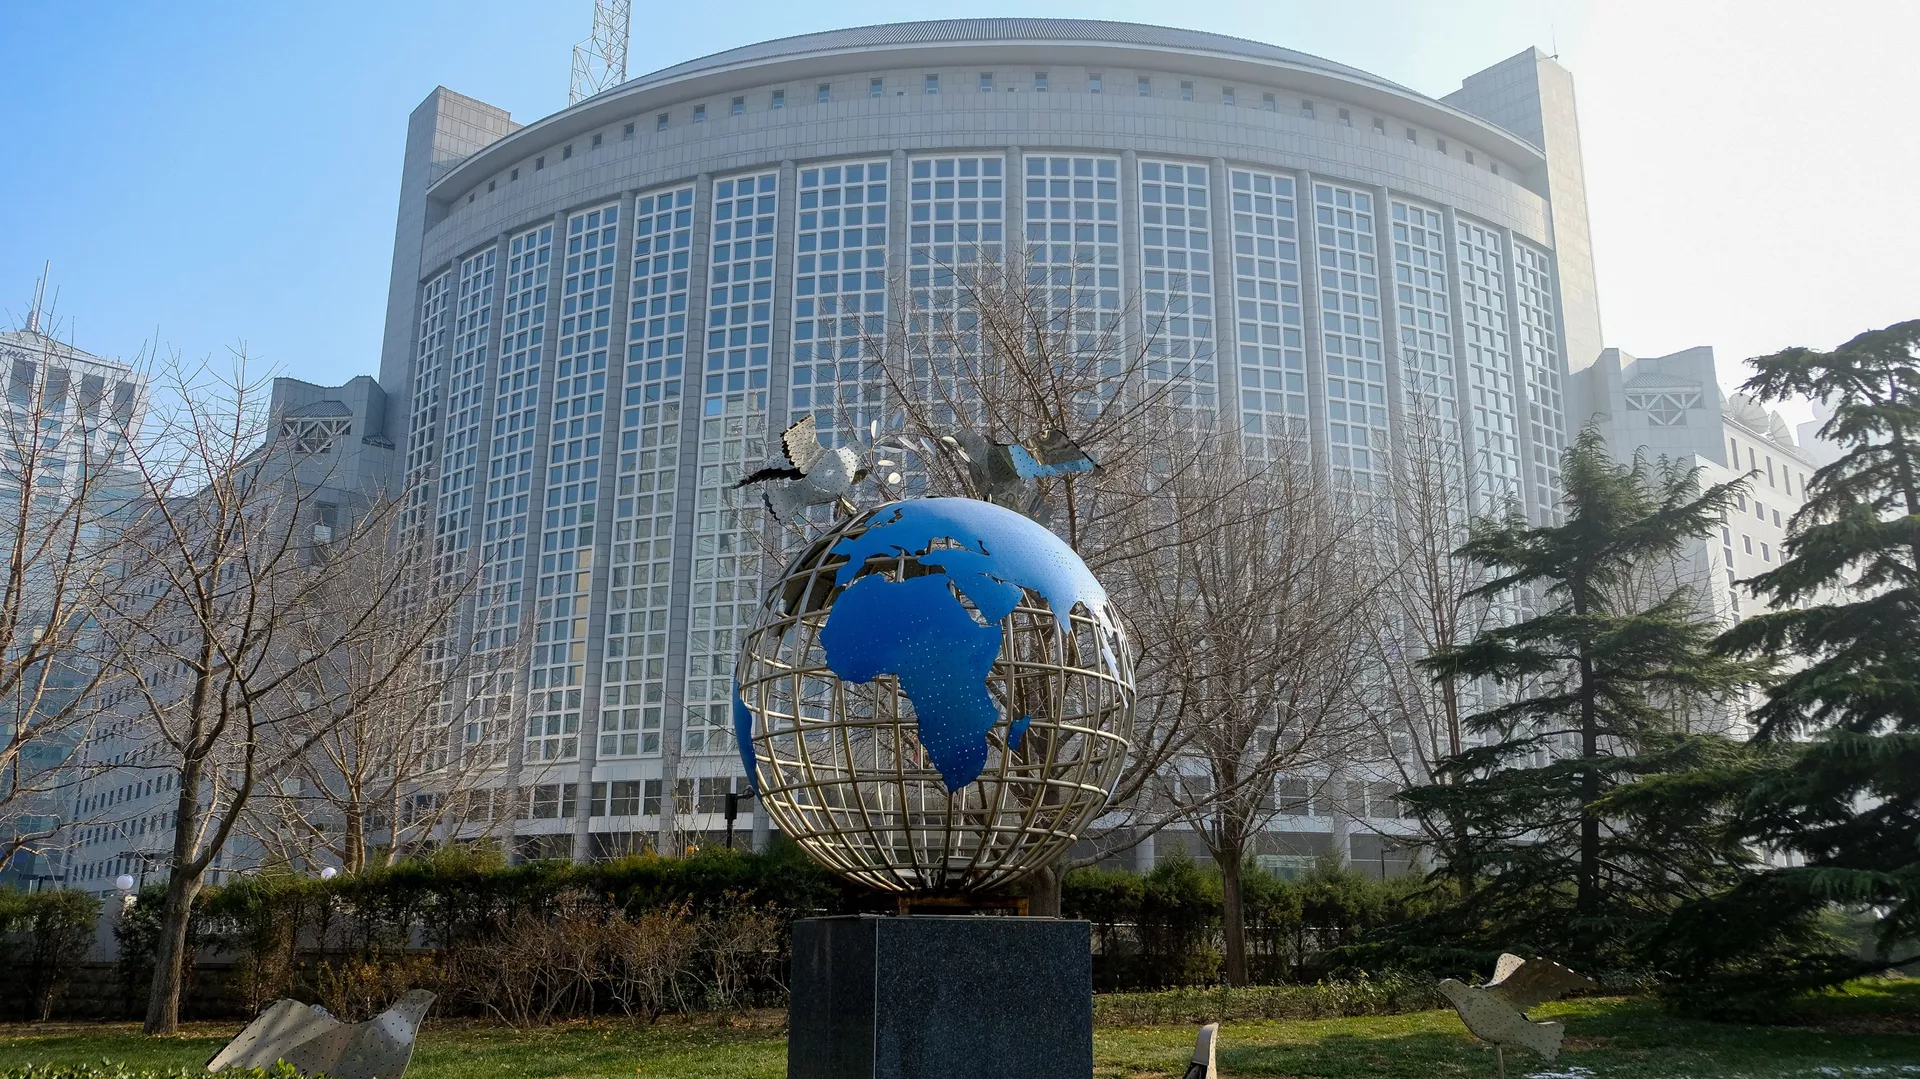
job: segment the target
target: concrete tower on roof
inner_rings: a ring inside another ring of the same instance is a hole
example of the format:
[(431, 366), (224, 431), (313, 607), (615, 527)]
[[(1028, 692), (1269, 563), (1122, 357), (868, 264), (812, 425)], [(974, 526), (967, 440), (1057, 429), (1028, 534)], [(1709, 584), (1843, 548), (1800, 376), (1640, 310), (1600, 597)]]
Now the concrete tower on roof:
[[(1190, 361), (1229, 426), (1303, 440), (1320, 466), (1356, 485), (1380, 479), (1411, 413), (1432, 415), (1486, 505), (1510, 498), (1545, 520), (1558, 500), (1567, 372), (1591, 365), (1599, 340), (1570, 77), (1535, 49), (1475, 76), (1444, 100), (1297, 50), (1221, 35), (1113, 22), (1011, 18), (906, 23), (810, 34), (733, 49), (641, 76), (522, 127), (501, 110), (438, 88), (410, 119), (381, 375), (397, 440), (395, 489), (412, 480), (422, 543), (449, 573), (476, 568), (483, 581), (459, 645), (480, 654), (506, 711), (447, 718), (449, 747), (494, 747), (507, 763), (498, 786), (525, 793), (512, 825), (527, 851), (587, 857), (714, 831), (739, 767), (730, 739), (728, 670), (763, 577), (757, 547), (741, 529), (728, 487), (786, 422), (863, 390), (821, 298), (831, 292), (838, 313), (885, 314), (891, 289), (970, 242), (1098, 264), (1089, 303), (1170, 311), (1161, 344)], [(1329, 832), (1335, 825), (1304, 810), (1291, 826)]]

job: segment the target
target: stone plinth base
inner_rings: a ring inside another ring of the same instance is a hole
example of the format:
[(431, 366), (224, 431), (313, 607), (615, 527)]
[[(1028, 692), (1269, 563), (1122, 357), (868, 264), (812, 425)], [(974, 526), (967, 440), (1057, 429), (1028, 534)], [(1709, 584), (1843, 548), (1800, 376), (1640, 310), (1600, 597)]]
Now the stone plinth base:
[(1092, 1026), (1090, 926), (1083, 921), (997, 916), (852, 916), (800, 920), (793, 927), (788, 1079), (1088, 1079), (1092, 1072)]

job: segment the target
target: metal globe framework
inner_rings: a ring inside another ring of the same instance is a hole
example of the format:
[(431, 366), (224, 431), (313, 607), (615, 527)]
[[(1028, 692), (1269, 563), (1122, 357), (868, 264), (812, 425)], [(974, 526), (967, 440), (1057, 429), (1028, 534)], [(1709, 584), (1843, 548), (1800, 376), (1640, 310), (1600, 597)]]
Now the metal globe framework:
[[(950, 793), (917, 738), (914, 706), (892, 674), (861, 684), (840, 679), (828, 666), (820, 637), (840, 591), (835, 579), (848, 560), (835, 547), (864, 533), (887, 505), (856, 513), (806, 544), (768, 591), (756, 623), (744, 637), (736, 668), (739, 699), (752, 718), (750, 749), (757, 790), (772, 821), (822, 865), (859, 884), (893, 893), (982, 894), (1002, 890), (1059, 856), (1105, 808), (1128, 751), (1135, 693), (1131, 652), (1113, 610), (1056, 612), (1030, 588), (1002, 623), (1001, 648), (986, 680), (1000, 716), (988, 734), (987, 764), (977, 780)], [(939, 571), (908, 553), (868, 559), (858, 577), (880, 574), (895, 582)], [(1015, 735), (1012, 721), (1030, 716), (1024, 734)], [(962, 604), (985, 625), (976, 608), (961, 595)]]

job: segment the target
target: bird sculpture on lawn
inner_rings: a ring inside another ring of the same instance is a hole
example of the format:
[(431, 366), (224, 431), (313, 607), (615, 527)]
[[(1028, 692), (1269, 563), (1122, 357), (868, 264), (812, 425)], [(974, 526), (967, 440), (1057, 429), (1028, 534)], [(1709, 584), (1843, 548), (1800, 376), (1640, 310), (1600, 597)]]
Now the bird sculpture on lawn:
[(1060, 430), (1047, 430), (1034, 440), (1012, 443), (993, 442), (977, 431), (963, 430), (957, 435), (942, 437), (941, 442), (965, 463), (969, 481), (977, 497), (1044, 522), (1047, 514), (1040, 486), (1041, 480), (1093, 472), (1098, 462)]
[(273, 1002), (207, 1063), (206, 1071), (270, 1069), (281, 1059), (303, 1076), (325, 1075), (329, 1079), (400, 1079), (408, 1066), (419, 1028), (436, 995), (422, 989), (405, 993), (390, 1009), (362, 1023), (342, 1023), (317, 1005), (309, 1006), (288, 998)]
[(1549, 1063), (1556, 1059), (1564, 1036), (1564, 1025), (1557, 1022), (1534, 1022), (1525, 1017), (1527, 1009), (1577, 990), (1594, 988), (1596, 983), (1557, 963), (1538, 958), (1527, 960), (1509, 953), (1500, 955), (1493, 978), (1483, 985), (1471, 986), (1454, 979), (1441, 980), (1438, 987), (1453, 1005), (1469, 1032), (1496, 1047), (1500, 1075), (1505, 1079), (1504, 1049), (1511, 1046), (1533, 1050)]
[(790, 521), (810, 506), (836, 504), (850, 514), (855, 507), (848, 493), (868, 474), (851, 448), (825, 446), (819, 440), (814, 415), (808, 414), (782, 432), (781, 442), (786, 465), (769, 464), (745, 476), (733, 486), (739, 488), (763, 483), (762, 496), (768, 510), (779, 520)]

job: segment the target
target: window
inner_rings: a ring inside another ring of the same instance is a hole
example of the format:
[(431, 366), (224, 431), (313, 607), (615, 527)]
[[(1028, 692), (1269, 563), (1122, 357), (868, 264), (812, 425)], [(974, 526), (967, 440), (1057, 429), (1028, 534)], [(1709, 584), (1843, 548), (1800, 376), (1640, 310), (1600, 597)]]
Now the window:
[(520, 171), (517, 167), (510, 170), (509, 179), (510, 182), (515, 182), (519, 177)]
[(603, 137), (601, 133), (597, 133), (592, 136), (591, 147), (596, 149), (601, 147), (603, 143)]
[(1384, 120), (1379, 118), (1374, 118), (1372, 122), (1373, 130), (1375, 133), (1383, 136), (1387, 134)]
[(1701, 395), (1700, 391), (1676, 390), (1658, 391), (1629, 391), (1626, 395), (1627, 408), (1632, 411), (1641, 411), (1646, 413), (1651, 426), (1686, 426), (1687, 410), (1701, 408)]
[(544, 155), (536, 157), (535, 166), (534, 165), (536, 171), (543, 170), (545, 161)]
[(1309, 100), (1301, 100), (1299, 113), (1301, 117), (1311, 119), (1315, 118), (1315, 110), (1313, 102)]
[(563, 147), (562, 158), (564, 160), (571, 158), (573, 151), (571, 144), (568, 144)]
[(930, 95), (938, 95), (940, 88), (940, 76), (937, 74), (927, 74), (924, 79), (924, 93)]
[(622, 136), (623, 140), (633, 139), (635, 133), (635, 124), (631, 122), (624, 124)]
[(644, 780), (641, 811), (645, 815), (659, 815), (661, 808), (662, 781), (658, 779)]
[(1136, 82), (1137, 95), (1145, 97), (1152, 95), (1152, 87), (1151, 78), (1146, 76), (1138, 76)]
[(1770, 455), (1767, 455), (1764, 459), (1769, 486), (1775, 486), (1775, 479), (1773, 463)]
[(1041, 72), (1035, 72), (1033, 76), (1033, 90), (1036, 92), (1046, 92), (1048, 88), (1048, 73), (1043, 71)]
[(1102, 93), (1103, 87), (1103, 77), (1101, 73), (1097, 72), (1090, 72), (1088, 78), (1088, 91), (1093, 94), (1098, 94)]
[(994, 76), (992, 72), (981, 72), (979, 75), (979, 81), (978, 88), (980, 92), (992, 93), (994, 89)]
[(1272, 93), (1263, 93), (1262, 98), (1262, 108), (1266, 111), (1272, 112), (1277, 111), (1277, 103), (1276, 96)]
[(1464, 156), (1465, 162), (1469, 165), (1475, 164), (1475, 156), (1472, 150), (1464, 150)]
[(640, 781), (615, 781), (610, 784), (611, 792), (609, 815), (616, 816), (639, 815)]
[(1742, 536), (1743, 546), (1746, 553), (1753, 554), (1753, 543), (1750, 535), (1744, 534)]
[(744, 96), (736, 96), (731, 100), (730, 115), (737, 116), (743, 115), (746, 110), (746, 104)]
[(1497, 161), (1490, 161), (1489, 164), (1490, 170), (1493, 175), (1498, 176), (1500, 173), (1499, 165)]
[(1781, 512), (1777, 509), (1771, 510), (1773, 523), (1776, 527), (1780, 527), (1782, 524)]
[(785, 109), (785, 91), (782, 89), (772, 91), (771, 104), (771, 108), (775, 110)]
[(1442, 154), (1447, 154), (1447, 147), (1446, 140), (1441, 138), (1436, 138), (1435, 143), (1436, 150)]
[(467, 202), (470, 204), (474, 202), (475, 198), (475, 193), (470, 192), (468, 196)]
[(1764, 562), (1771, 562), (1771, 558), (1770, 547), (1768, 543), (1763, 542), (1760, 544), (1762, 557)]
[(1191, 101), (1194, 99), (1194, 85), (1192, 81), (1187, 81), (1183, 80), (1180, 84), (1180, 96), (1182, 100)]
[(831, 83), (822, 83), (817, 85), (816, 94), (816, 101), (819, 103), (828, 103), (831, 99)]
[(1231, 86), (1223, 86), (1222, 91), (1222, 103), (1228, 106), (1232, 106), (1236, 104), (1235, 88)]
[(488, 190), (491, 194), (495, 189), (496, 181), (491, 179), (488, 181)]
[(884, 79), (876, 77), (870, 79), (869, 88), (869, 96), (875, 98), (883, 96), (884, 92)]
[(1349, 110), (1343, 108), (1338, 110), (1337, 117), (1340, 126), (1348, 127), (1352, 126)]
[(706, 122), (706, 105), (694, 106), (692, 120), (693, 124), (702, 124)]
[(665, 112), (660, 112), (656, 118), (656, 131), (664, 131), (668, 129), (669, 125), (669, 113)]
[(1406, 141), (1417, 143), (1417, 137), (1416, 130), (1410, 126), (1405, 129), (1405, 137)]

